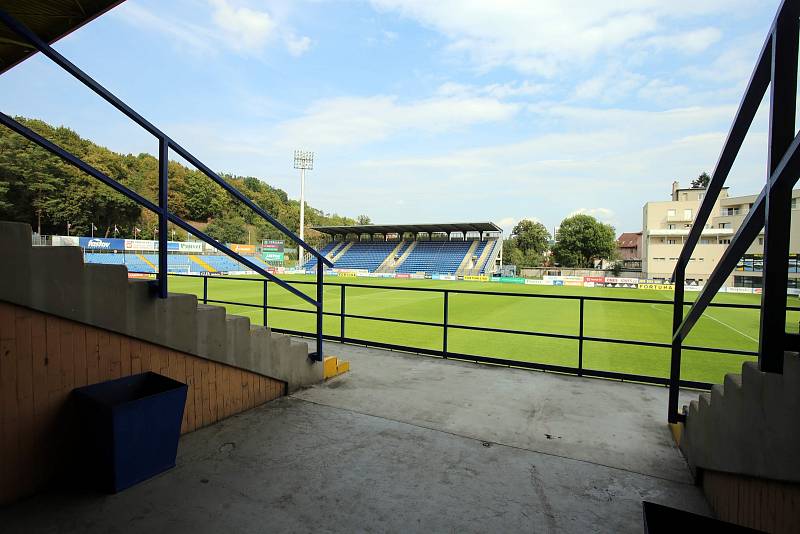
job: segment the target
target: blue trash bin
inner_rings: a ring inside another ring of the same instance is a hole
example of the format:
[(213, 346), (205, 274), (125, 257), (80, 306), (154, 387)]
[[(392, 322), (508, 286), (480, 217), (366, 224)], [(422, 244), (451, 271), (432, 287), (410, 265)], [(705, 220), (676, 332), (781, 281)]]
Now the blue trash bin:
[(148, 372), (78, 388), (73, 390), (81, 429), (79, 439), (82, 461), (81, 471), (95, 489), (115, 493), (175, 466), (179, 436), (188, 387), (180, 382), (153, 372)]

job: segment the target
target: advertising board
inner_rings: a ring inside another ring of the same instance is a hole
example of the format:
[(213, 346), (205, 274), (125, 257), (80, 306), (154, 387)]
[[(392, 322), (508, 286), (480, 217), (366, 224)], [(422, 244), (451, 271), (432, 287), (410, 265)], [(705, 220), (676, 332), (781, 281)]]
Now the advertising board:
[(583, 280), (564, 280), (562, 284), (566, 286), (583, 287), (584, 283)]
[(482, 281), (484, 282), (489, 280), (489, 277), (485, 275), (465, 275), (462, 279), (469, 281)]
[(202, 253), (203, 249), (203, 242), (197, 241), (189, 241), (187, 242), (179, 242), (179, 246), (178, 250), (182, 252)]
[(124, 247), (126, 250), (143, 251), (158, 251), (158, 242), (154, 240), (146, 240), (124, 239)]
[(240, 244), (232, 243), (227, 245), (232, 251), (242, 255), (254, 255), (256, 252), (256, 245)]
[(543, 280), (533, 279), (525, 279), (525, 284), (528, 285), (553, 285), (552, 281), (541, 279)]
[(284, 261), (284, 257), (285, 257), (283, 252), (278, 252), (262, 250), (261, 254), (261, 258), (265, 261), (273, 261), (280, 262)]
[(637, 278), (621, 277), (605, 277), (604, 283), (621, 284), (630, 284), (637, 285), (641, 280)]
[(654, 283), (639, 283), (638, 286), (639, 289), (655, 290), (664, 291), (670, 291), (674, 290), (674, 284)]
[(395, 276), (395, 278), (402, 279), (406, 279), (410, 278), (410, 274), (406, 273), (396, 273)]
[[(587, 276), (583, 277), (583, 282), (589, 282), (595, 284), (603, 284), (605, 281), (605, 277), (599, 276)], [(586, 286), (589, 287), (594, 287), (592, 286)]]
[(125, 250), (125, 240), (117, 238), (95, 238), (79, 237), (79, 246), (88, 250)]
[(753, 288), (747, 287), (728, 287), (723, 289), (728, 293), (751, 294), (753, 293)]

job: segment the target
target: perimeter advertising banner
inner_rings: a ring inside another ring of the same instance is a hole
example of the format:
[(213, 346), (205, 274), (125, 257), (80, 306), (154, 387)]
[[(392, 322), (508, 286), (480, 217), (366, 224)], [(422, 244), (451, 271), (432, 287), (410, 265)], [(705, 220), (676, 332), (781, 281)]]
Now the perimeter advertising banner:
[(484, 282), (489, 280), (489, 277), (485, 275), (465, 275), (462, 279), (469, 281), (482, 281)]
[(552, 285), (552, 281), (541, 279), (543, 280), (533, 279), (525, 279), (525, 284), (528, 285)]
[(125, 240), (117, 238), (95, 238), (79, 237), (79, 246), (88, 250), (100, 250), (104, 251), (109, 250), (125, 250)]
[(231, 243), (226, 245), (233, 251), (241, 255), (254, 255), (256, 252), (256, 245), (239, 244)]
[(638, 286), (639, 289), (651, 290), (668, 291), (673, 291), (675, 287), (674, 284), (656, 283), (639, 283)]
[(265, 261), (269, 261), (284, 262), (284, 252), (277, 252), (262, 250), (261, 254), (261, 258)]
[(605, 277), (601, 276), (584, 276), (583, 279), (584, 282), (589, 282), (595, 284), (602, 284), (606, 281)]

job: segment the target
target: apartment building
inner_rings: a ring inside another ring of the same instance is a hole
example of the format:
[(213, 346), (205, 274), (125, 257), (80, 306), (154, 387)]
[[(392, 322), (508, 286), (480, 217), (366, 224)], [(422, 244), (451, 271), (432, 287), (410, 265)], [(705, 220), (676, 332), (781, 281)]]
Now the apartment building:
[[(670, 278), (701, 203), (705, 194), (705, 188), (681, 188), (677, 181), (672, 184), (671, 200), (648, 202), (643, 206), (642, 271), (648, 279), (665, 280)], [(700, 240), (687, 266), (686, 282), (702, 284), (707, 280), (756, 199), (757, 195), (751, 195), (735, 197), (730, 196), (728, 188), (724, 188), (715, 204), (708, 222), (702, 232)], [(750, 247), (726, 283), (730, 287), (761, 287), (762, 283), (764, 230)], [(789, 259), (790, 275), (789, 288), (800, 288), (800, 219), (794, 210), (800, 209), (800, 189), (792, 192), (792, 211), (790, 254)]]

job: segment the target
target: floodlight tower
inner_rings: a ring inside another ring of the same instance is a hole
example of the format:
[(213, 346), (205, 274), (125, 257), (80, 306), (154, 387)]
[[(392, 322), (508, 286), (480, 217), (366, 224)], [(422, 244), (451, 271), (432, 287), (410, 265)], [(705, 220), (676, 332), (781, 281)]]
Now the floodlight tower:
[[(304, 197), (304, 192), (305, 170), (313, 170), (313, 165), (314, 153), (310, 151), (294, 150), (294, 168), (300, 170), (300, 239), (304, 241), (304, 210), (305, 206)], [(298, 258), (299, 266), (304, 265), (304, 249), (298, 245)]]

